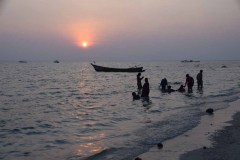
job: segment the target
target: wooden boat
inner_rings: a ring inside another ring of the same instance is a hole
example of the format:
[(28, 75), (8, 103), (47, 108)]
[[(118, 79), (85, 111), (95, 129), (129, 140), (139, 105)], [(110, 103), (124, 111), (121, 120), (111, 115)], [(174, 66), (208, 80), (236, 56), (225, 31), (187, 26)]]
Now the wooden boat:
[(107, 72), (143, 72), (146, 70), (143, 70), (143, 67), (138, 67), (134, 66), (136, 67), (126, 68), (114, 68), (99, 66), (91, 63), (91, 64), (94, 68), (96, 71)]

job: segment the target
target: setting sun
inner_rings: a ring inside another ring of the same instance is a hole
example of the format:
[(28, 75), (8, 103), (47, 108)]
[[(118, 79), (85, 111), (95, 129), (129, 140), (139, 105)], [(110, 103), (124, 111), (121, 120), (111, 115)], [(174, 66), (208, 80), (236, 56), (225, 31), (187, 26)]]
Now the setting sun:
[(82, 45), (83, 47), (87, 47), (87, 43), (85, 42), (83, 42)]

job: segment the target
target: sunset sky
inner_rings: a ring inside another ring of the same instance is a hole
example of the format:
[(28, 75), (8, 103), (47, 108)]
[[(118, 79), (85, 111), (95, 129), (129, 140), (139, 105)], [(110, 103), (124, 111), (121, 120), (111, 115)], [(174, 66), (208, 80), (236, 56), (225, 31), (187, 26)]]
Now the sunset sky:
[(119, 1), (109, 0), (50, 0), (46, 1), (38, 0), (0, 0), (0, 61), (17, 61), (21, 60), (34, 61), (51, 61), (55, 60), (66, 61), (152, 61), (175, 60), (191, 59), (196, 60), (240, 60), (240, 0), (135, 0), (123, 0)]

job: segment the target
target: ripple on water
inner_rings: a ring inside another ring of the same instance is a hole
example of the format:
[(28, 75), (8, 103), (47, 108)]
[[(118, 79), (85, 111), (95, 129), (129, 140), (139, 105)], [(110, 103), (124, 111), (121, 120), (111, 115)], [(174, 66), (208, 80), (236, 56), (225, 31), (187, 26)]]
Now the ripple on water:
[(20, 129), (26, 130), (31, 129), (35, 129), (35, 127), (24, 127)]
[(60, 94), (63, 92), (57, 91), (55, 92), (49, 92), (51, 95)]
[(51, 149), (52, 148), (56, 148), (58, 146), (52, 145), (48, 145), (44, 146), (44, 148)]
[(13, 134), (20, 133), (22, 131), (19, 129), (13, 129), (12, 132)]
[(6, 138), (7, 135), (5, 134), (0, 134), (0, 138)]
[(46, 92), (41, 92), (37, 94), (43, 95), (46, 95)]
[(40, 125), (39, 126), (39, 127), (44, 128), (56, 128), (52, 125), (48, 124), (42, 124)]
[(24, 134), (26, 135), (42, 135), (46, 133), (47, 132), (42, 132), (32, 131), (34, 132), (28, 132)]
[(31, 101), (27, 98), (25, 98), (21, 101), (24, 102), (28, 102)]
[(15, 143), (6, 143), (8, 144), (4, 144), (3, 147), (11, 146)]
[(70, 142), (66, 140), (56, 140), (52, 143), (57, 144), (70, 144)]

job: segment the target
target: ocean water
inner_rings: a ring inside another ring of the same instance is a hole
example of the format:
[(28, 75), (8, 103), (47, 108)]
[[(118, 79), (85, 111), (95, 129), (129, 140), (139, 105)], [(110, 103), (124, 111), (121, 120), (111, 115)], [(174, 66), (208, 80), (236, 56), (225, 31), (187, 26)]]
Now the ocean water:
[[(137, 65), (143, 66), (146, 71), (141, 75), (149, 79), (150, 89), (150, 101), (138, 100), (133, 101), (131, 93), (137, 90), (136, 73), (114, 73), (96, 72), (88, 62), (61, 62), (57, 64), (49, 62), (29, 62), (25, 64), (10, 62), (0, 62), (0, 159), (9, 160), (30, 160), (55, 159), (78, 160), (122, 160), (129, 160), (142, 153), (158, 143), (176, 136), (198, 125), (201, 116), (205, 115), (205, 110), (210, 107), (216, 110), (228, 107), (228, 103), (238, 99), (237, 95), (240, 91), (240, 61), (216, 61), (212, 62), (197, 62), (191, 63), (169, 62), (102, 62), (97, 64), (112, 67), (127, 67)], [(163, 93), (158, 88), (161, 79), (166, 77), (173, 89), (178, 89), (180, 85), (185, 83), (185, 75), (189, 74), (195, 79), (201, 68), (203, 72), (203, 90), (197, 90), (196, 82), (192, 93)], [(224, 63), (228, 68), (220, 68)]]

